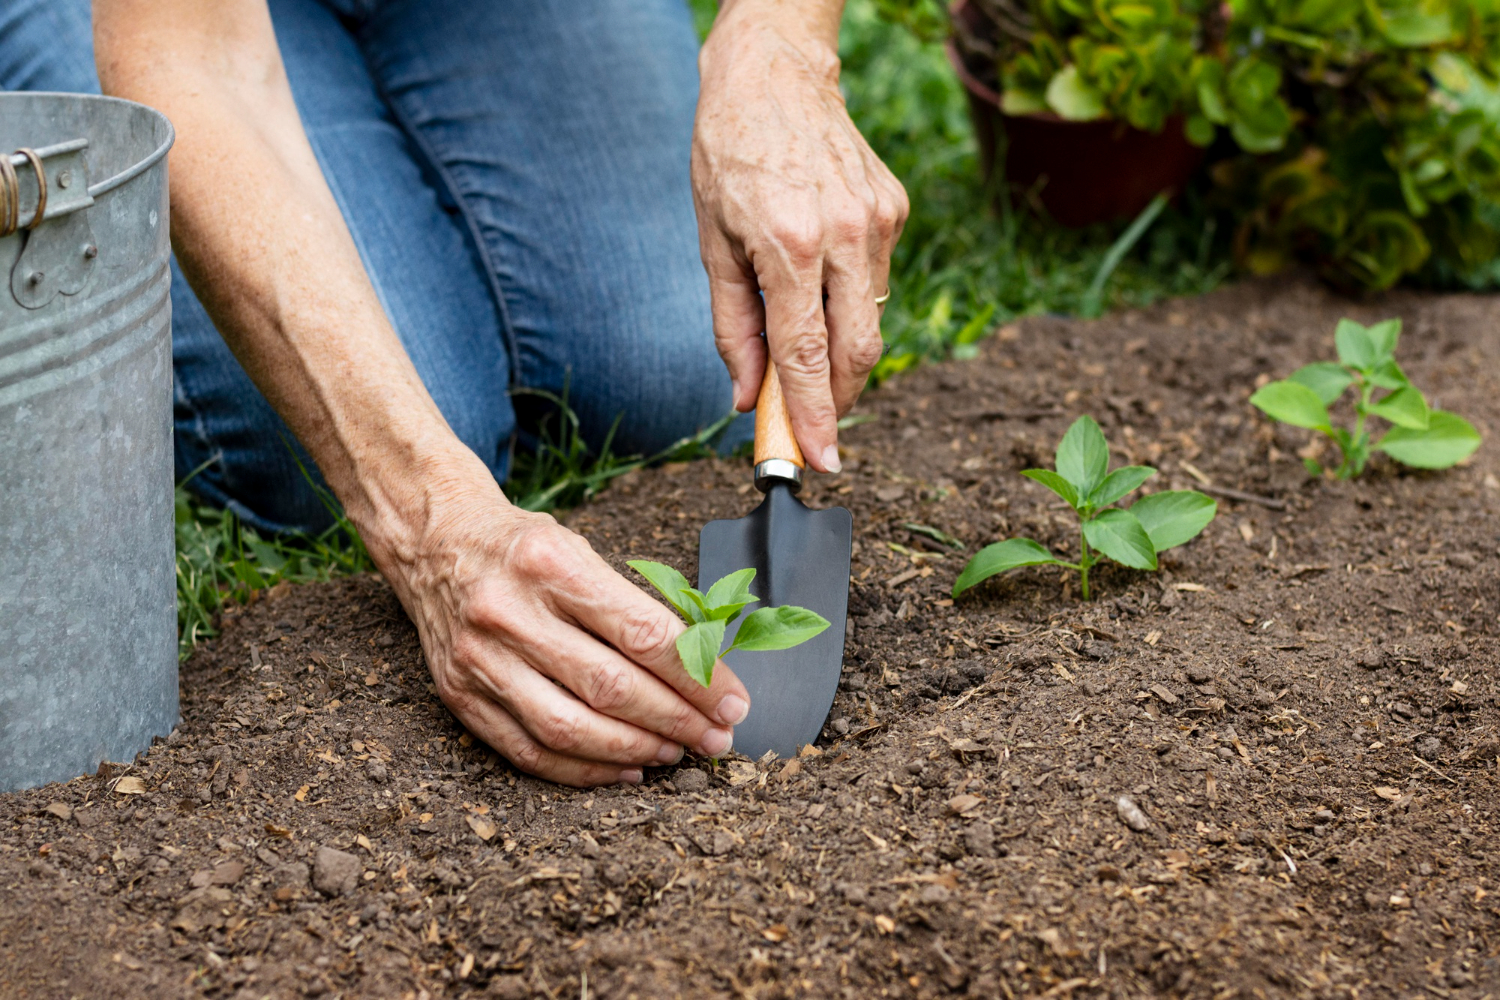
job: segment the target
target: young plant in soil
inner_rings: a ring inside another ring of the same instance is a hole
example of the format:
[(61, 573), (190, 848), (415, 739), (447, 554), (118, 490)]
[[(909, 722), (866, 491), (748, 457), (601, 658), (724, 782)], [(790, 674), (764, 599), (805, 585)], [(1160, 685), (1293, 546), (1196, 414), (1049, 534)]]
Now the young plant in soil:
[[(1430, 409), (1422, 393), (1410, 382), (1393, 357), (1401, 329), (1401, 319), (1390, 319), (1367, 328), (1347, 318), (1338, 321), (1335, 337), (1339, 362), (1318, 362), (1304, 366), (1285, 380), (1268, 383), (1251, 396), (1250, 402), (1276, 421), (1317, 431), (1336, 443), (1342, 459), (1332, 474), (1346, 480), (1362, 473), (1373, 451), (1382, 451), (1400, 464), (1434, 470), (1450, 467), (1475, 451), (1482, 439), (1471, 423), (1453, 413)], [(1353, 386), (1356, 421), (1352, 430), (1333, 426), (1328, 407)], [(1373, 440), (1368, 420), (1378, 416), (1393, 425), (1379, 440)], [(1313, 458), (1303, 458), (1310, 475), (1323, 475), (1324, 467)]]
[(1216, 514), (1216, 501), (1197, 491), (1163, 491), (1140, 498), (1129, 509), (1110, 506), (1145, 483), (1157, 470), (1146, 466), (1127, 466), (1108, 473), (1109, 448), (1098, 423), (1083, 415), (1067, 431), (1054, 454), (1056, 471), (1032, 468), (1021, 473), (1047, 487), (1070, 505), (1080, 519), (1080, 560), (1076, 563), (1059, 559), (1034, 539), (1014, 538), (985, 547), (967, 564), (951, 589), (954, 598), (981, 582), (1002, 572), (1027, 566), (1056, 565), (1079, 571), (1082, 599), (1090, 599), (1089, 569), (1105, 558), (1142, 571), (1158, 569), (1157, 553), (1187, 542), (1201, 532)]
[(809, 609), (789, 605), (759, 608), (745, 618), (728, 649), (721, 649), (727, 627), (738, 619), (744, 608), (758, 600), (748, 589), (757, 571), (753, 568), (742, 569), (717, 580), (705, 594), (691, 587), (685, 577), (672, 567), (652, 561), (636, 560), (627, 563), (644, 577), (677, 610), (689, 627), (675, 642), (686, 672), (705, 687), (710, 685), (716, 660), (734, 650), (771, 651), (790, 648), (812, 639), (829, 627), (829, 621)]

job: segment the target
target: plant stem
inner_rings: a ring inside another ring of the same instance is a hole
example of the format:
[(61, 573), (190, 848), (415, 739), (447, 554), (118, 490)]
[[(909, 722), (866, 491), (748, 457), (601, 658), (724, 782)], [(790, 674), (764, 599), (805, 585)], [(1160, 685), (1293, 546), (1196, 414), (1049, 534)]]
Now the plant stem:
[(1079, 563), (1082, 600), (1086, 601), (1090, 599), (1089, 578), (1089, 569), (1093, 562), (1092, 555), (1085, 537), (1081, 536), (1081, 558)]

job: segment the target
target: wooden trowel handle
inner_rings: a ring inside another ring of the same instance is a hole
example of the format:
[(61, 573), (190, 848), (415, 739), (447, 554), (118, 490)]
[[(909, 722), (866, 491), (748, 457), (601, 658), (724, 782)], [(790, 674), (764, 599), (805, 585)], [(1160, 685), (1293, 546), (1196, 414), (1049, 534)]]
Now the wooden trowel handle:
[(804, 457), (795, 439), (775, 363), (768, 358), (766, 369), (757, 402), (755, 427), (754, 460), (757, 465), (770, 460), (782, 460), (790, 462), (799, 469), (805, 469)]

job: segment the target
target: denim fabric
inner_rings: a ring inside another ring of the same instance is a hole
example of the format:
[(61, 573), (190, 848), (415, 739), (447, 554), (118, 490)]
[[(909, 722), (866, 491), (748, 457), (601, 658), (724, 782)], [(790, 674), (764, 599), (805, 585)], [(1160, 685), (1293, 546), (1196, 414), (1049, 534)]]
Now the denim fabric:
[[(273, 23), (303, 124), (387, 315), (454, 433), (503, 481), (512, 442), (538, 411), (522, 388), (569, 394), (586, 439), (597, 448), (618, 417), (615, 452), (653, 452), (721, 417), (731, 405), (728, 378), (713, 346), (706, 279), (700, 263), (687, 166), (696, 80), (696, 40), (684, 0), (539, 0), (475, 3), (458, 0), (269, 0)], [(329, 517), (298, 469), (286, 428), (235, 361), (183, 279), (173, 270), (177, 461), (180, 476), (208, 462), (191, 487), (265, 530), (316, 529)], [(87, 0), (6, 0), (0, 7), (0, 88), (96, 92)], [(750, 421), (741, 418), (726, 437), (730, 446), (749, 437)]]

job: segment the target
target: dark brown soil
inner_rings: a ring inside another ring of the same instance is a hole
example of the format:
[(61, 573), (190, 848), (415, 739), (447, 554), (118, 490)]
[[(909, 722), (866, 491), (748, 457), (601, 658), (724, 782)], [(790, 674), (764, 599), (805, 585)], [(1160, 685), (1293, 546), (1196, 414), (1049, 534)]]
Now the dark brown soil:
[[(412, 630), (385, 585), (373, 577), (273, 594), (225, 618), (223, 633), (184, 666), (182, 729), (132, 766), (0, 799), (0, 995), (7, 997), (793, 997), (1500, 997), (1497, 642), (1500, 480), (1492, 441), (1467, 466), (1442, 474), (1409, 474), (1380, 463), (1358, 484), (1308, 481), (1296, 456), (1308, 435), (1269, 426), (1245, 402), (1257, 379), (1330, 354), (1338, 316), (1406, 318), (1401, 362), (1430, 395), (1492, 433), (1500, 429), (1500, 301), (1405, 294), (1358, 306), (1283, 280), (1094, 322), (1038, 318), (1001, 333), (975, 362), (929, 367), (867, 396), (859, 412), (876, 419), (847, 431), (847, 472), (810, 489), (812, 504), (847, 503), (857, 534), (845, 682), (818, 748), (793, 761), (701, 761), (652, 773), (643, 787), (574, 792), (520, 776), (461, 732), (434, 697)], [(1096, 415), (1124, 459), (1158, 464), (1164, 485), (1193, 486), (1196, 476), (1271, 499), (1271, 505), (1223, 501), (1219, 519), (1153, 576), (1112, 568), (1086, 606), (1054, 570), (1014, 573), (950, 605), (945, 594), (964, 559), (907, 526), (928, 525), (976, 546), (1022, 533), (1066, 551), (1075, 546), (1063, 511), (1016, 470), (1042, 462), (1076, 413)], [(700, 523), (749, 509), (745, 463), (702, 463), (641, 473), (568, 519), (614, 562), (647, 556), (691, 570)]]

